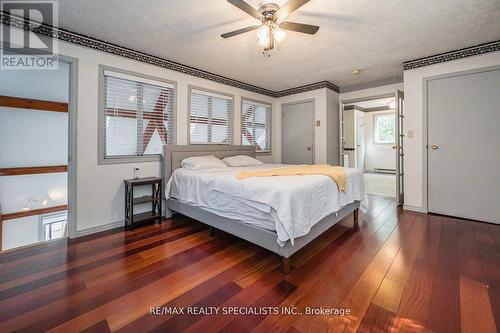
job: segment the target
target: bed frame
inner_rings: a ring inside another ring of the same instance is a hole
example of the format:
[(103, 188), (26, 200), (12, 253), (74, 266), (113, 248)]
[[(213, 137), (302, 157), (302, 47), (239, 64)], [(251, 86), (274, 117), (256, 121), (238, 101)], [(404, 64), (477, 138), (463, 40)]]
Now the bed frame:
[[(277, 236), (276, 232), (260, 228), (253, 225), (243, 223), (240, 221), (223, 217), (194, 206), (170, 198), (166, 201), (166, 205), (169, 210), (180, 213), (212, 227), (221, 230), (258, 245), (279, 255), (282, 257), (282, 268), (284, 273), (287, 274), (291, 271), (290, 257), (295, 253), (350, 214), (353, 213), (354, 217), (354, 227), (357, 228), (358, 224), (359, 201), (350, 204), (335, 213), (329, 215), (313, 226), (310, 232), (306, 235), (295, 239), (293, 247), (288, 240), (282, 248), (277, 243)], [(251, 146), (225, 145), (165, 145), (162, 172), (166, 181), (169, 179), (173, 171), (181, 166), (181, 161), (188, 157), (197, 156), (214, 155), (219, 158), (237, 155), (244, 155), (255, 157), (255, 148)]]

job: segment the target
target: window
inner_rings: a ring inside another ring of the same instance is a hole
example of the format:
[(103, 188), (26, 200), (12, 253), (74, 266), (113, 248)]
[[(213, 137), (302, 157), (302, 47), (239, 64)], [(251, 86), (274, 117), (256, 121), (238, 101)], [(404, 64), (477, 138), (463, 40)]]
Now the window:
[(394, 114), (379, 114), (374, 116), (374, 143), (379, 144), (395, 144), (395, 118)]
[(233, 97), (219, 94), (194, 88), (190, 88), (189, 138), (190, 144), (231, 144), (233, 131), (232, 122)]
[(256, 152), (271, 152), (271, 105), (250, 100), (244, 99), (242, 101), (242, 123), (241, 127), (242, 133), (242, 145), (256, 145)]
[(52, 240), (65, 237), (67, 236), (67, 211), (51, 214), (45, 214), (40, 216), (41, 231), (40, 238), (41, 241), (45, 241)]
[(169, 83), (111, 71), (103, 70), (104, 79), (103, 96), (104, 120), (103, 131), (103, 158), (113, 161), (121, 158), (125, 162), (130, 161), (125, 158), (141, 158), (154, 157), (158, 159), (162, 152), (162, 145), (169, 143), (173, 143), (174, 135), (173, 107), (174, 103), (174, 86)]

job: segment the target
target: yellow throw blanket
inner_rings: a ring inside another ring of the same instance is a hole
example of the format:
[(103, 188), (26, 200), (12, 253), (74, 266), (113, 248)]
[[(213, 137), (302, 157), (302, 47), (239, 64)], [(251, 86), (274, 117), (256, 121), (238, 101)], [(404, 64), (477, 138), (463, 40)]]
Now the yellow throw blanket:
[(346, 177), (344, 168), (337, 166), (332, 166), (325, 164), (321, 165), (302, 165), (290, 167), (285, 167), (273, 169), (259, 171), (249, 172), (242, 172), (237, 174), (237, 179), (241, 180), (242, 179), (253, 177), (287, 176), (294, 175), (324, 175), (330, 177), (337, 185), (340, 191), (345, 191), (345, 181)]

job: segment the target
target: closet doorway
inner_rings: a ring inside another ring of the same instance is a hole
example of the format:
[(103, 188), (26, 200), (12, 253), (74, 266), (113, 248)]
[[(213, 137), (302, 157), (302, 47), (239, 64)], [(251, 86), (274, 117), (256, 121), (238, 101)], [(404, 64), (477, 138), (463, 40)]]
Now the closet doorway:
[(498, 146), (500, 139), (500, 114), (499, 110), (500, 100), (500, 67), (488, 68), (430, 78), (425, 81), (426, 114), (427, 140), (423, 143), (427, 160), (427, 192), (429, 212), (500, 224), (500, 208), (499, 204), (500, 192), (499, 182), (500, 178), (500, 157)]
[(342, 112), (341, 131), (342, 135), (341, 160), (344, 166), (358, 169), (364, 173), (366, 188), (368, 194), (383, 196), (392, 198), (399, 204), (403, 204), (404, 196), (403, 179), (404, 175), (403, 154), (403, 118), (403, 94), (400, 90), (395, 93), (352, 100), (342, 101)]
[(315, 117), (314, 112), (314, 99), (284, 104), (282, 106), (282, 163), (287, 164), (314, 164), (314, 121)]

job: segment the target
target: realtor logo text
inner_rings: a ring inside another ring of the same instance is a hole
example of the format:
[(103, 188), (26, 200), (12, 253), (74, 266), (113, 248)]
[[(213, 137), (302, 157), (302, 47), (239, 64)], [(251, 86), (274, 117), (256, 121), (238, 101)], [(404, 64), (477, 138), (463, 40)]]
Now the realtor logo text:
[(187, 307), (172, 307), (164, 306), (162, 307), (151, 307), (149, 313), (151, 315), (234, 315), (310, 315), (343, 316), (350, 314), (350, 309), (346, 308), (305, 307), (304, 309), (300, 309), (294, 306), (281, 307), (273, 306), (250, 307), (238, 306), (232, 306), (218, 307), (214, 306), (198, 307), (189, 306)]

